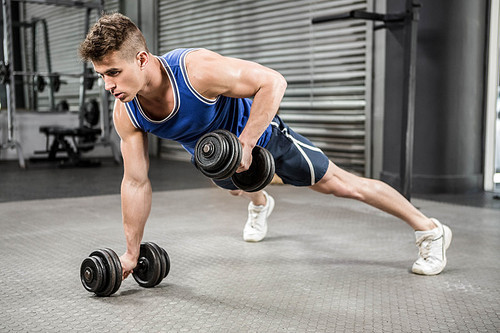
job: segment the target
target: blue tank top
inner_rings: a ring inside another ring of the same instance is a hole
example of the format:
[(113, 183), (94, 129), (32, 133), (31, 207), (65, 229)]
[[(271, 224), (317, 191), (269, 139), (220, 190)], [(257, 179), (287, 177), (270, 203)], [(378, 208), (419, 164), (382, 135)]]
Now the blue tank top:
[[(219, 129), (226, 129), (239, 136), (243, 130), (249, 117), (252, 100), (247, 98), (235, 98), (223, 96), (218, 96), (215, 100), (208, 99), (199, 94), (192, 86), (188, 77), (185, 64), (185, 56), (195, 49), (176, 49), (158, 58), (161, 62), (169, 78), (174, 94), (174, 104), (173, 109), (169, 116), (162, 120), (151, 120), (142, 109), (137, 97), (125, 104), (128, 115), (134, 127), (153, 134), (161, 138), (173, 140), (179, 142), (189, 153), (193, 154), (197, 140), (206, 133)], [(271, 133), (271, 126), (268, 126), (256, 144), (265, 147), (269, 140)]]

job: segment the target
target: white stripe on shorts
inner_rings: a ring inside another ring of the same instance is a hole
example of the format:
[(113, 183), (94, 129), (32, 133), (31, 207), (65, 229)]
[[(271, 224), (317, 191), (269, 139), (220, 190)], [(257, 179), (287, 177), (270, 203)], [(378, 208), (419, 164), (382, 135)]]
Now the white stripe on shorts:
[[(306, 144), (296, 139), (291, 135), (288, 132), (286, 128), (281, 131), (285, 134), (286, 138), (287, 137), (292, 140), (292, 141), (304, 158), (308, 165), (310, 170), (311, 180), (311, 186), (315, 184), (315, 173), (313, 165), (310, 159), (307, 154), (306, 154), (302, 148), (302, 147), (306, 148), (310, 150), (321, 152), (319, 148)], [(271, 126), (272, 125), (276, 127), (279, 128), (279, 126), (276, 122), (271, 122)]]

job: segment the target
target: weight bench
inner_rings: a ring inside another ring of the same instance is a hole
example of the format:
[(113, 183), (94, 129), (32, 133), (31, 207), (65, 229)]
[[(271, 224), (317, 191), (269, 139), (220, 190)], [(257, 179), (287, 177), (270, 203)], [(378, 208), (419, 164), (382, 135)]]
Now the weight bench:
[[(43, 159), (53, 162), (58, 160), (61, 164), (61, 166), (96, 166), (100, 164), (100, 162), (82, 158), (81, 154), (94, 148), (97, 138), (101, 133), (101, 129), (85, 127), (70, 128), (59, 126), (41, 126), (38, 130), (46, 136), (46, 149), (43, 151), (35, 151), (34, 154), (47, 154), (47, 157)], [(56, 156), (61, 152), (65, 153), (65, 156)]]

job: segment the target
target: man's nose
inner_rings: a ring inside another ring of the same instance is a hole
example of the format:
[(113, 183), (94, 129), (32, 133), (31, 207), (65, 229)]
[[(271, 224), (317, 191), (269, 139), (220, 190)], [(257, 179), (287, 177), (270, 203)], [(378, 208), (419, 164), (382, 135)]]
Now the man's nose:
[(103, 79), (105, 84), (105, 90), (109, 91), (115, 88), (115, 84), (114, 84), (113, 80), (112, 80), (109, 78), (104, 77)]

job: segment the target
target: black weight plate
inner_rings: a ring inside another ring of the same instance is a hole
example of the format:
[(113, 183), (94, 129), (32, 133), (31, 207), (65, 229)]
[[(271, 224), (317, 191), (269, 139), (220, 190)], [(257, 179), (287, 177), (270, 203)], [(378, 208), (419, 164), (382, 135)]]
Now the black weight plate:
[(107, 248), (103, 249), (103, 250), (107, 252), (111, 257), (113, 262), (116, 274), (115, 285), (111, 293), (112, 294), (114, 294), (120, 288), (123, 274), (122, 269), (121, 263), (119, 257), (112, 249)]
[[(226, 130), (216, 130), (201, 137), (195, 148), (194, 160), (197, 167), (205, 176), (215, 179), (225, 179), (230, 177), (236, 170), (239, 166), (241, 159), (241, 145), (235, 135)], [(208, 145), (211, 148), (204, 152), (203, 149)]]
[(109, 280), (109, 275), (107, 270), (104, 265), (103, 259), (99, 257), (95, 256), (93, 256), (96, 260), (98, 264), (101, 267), (102, 271), (103, 279), (103, 283), (101, 287), (95, 291), (95, 294), (102, 292), (107, 286)]
[(142, 243), (140, 247), (140, 253), (138, 263), (132, 274), (137, 283), (141, 286), (146, 288), (153, 287), (158, 279), (160, 274), (159, 259), (156, 251), (152, 251), (152, 247), (146, 243)]
[(54, 75), (56, 76), (51, 77), (51, 80), (52, 88), (54, 92), (58, 92), (60, 88), (61, 84), (60, 76), (58, 75)]
[(212, 178), (222, 180), (231, 177), (236, 171), (240, 164), (242, 155), (242, 148), (240, 143), (237, 137), (232, 133), (226, 130), (217, 130), (213, 133), (218, 133), (225, 138), (228, 144), (229, 150), (229, 155), (224, 166), (221, 167), (218, 175)]
[(80, 272), (80, 276), (82, 284), (86, 290), (90, 292), (94, 292), (100, 289), (104, 283), (105, 279), (103, 275), (103, 269), (102, 267), (95, 257), (88, 257), (83, 260), (81, 265)]
[(255, 186), (252, 190), (252, 192), (255, 192), (265, 188), (272, 180), (274, 176), (275, 170), (274, 159), (270, 152), (267, 150), (261, 147), (260, 152), (260, 156), (263, 160), (262, 163), (267, 166), (266, 167), (263, 171), (261, 182), (255, 184)]
[(96, 99), (92, 99), (90, 100), (84, 104), (84, 112), (83, 117), (88, 124), (92, 127), (98, 124), (100, 115), (99, 104)]
[(275, 165), (274, 158), (270, 152), (266, 149), (262, 148), (263, 152), (265, 155), (268, 161), (268, 165), (270, 166), (267, 177), (264, 182), (260, 186), (255, 189), (255, 191), (258, 191), (263, 189), (273, 180), (275, 173)]
[(164, 278), (169, 274), (170, 268), (170, 261), (169, 256), (165, 249), (161, 248), (159, 249), (161, 249), (166, 262), (166, 269), (165, 273)]
[(40, 92), (40, 93), (44, 91), (45, 88), (47, 83), (46, 82), (44, 78), (45, 77), (39, 76), (41, 75), (36, 75), (34, 78), (34, 82), (36, 89), (36, 91)]
[(158, 279), (158, 281), (154, 284), (157, 285), (162, 281), (165, 276), (166, 268), (166, 261), (162, 251), (160, 247), (156, 244), (152, 242), (149, 242), (149, 245), (152, 246), (153, 250), (157, 252), (159, 260), (160, 268), (160, 273)]
[(114, 263), (110, 255), (105, 251), (100, 249), (92, 252), (90, 256), (100, 258), (102, 261), (103, 267), (106, 274), (106, 278), (105, 282), (100, 289), (95, 292), (97, 296), (106, 297), (111, 295), (113, 290), (115, 286), (116, 276), (116, 271)]
[[(195, 147), (195, 161), (200, 169), (209, 173), (217, 173), (217, 170), (224, 164), (227, 157), (227, 143), (224, 138), (220, 134), (211, 132), (206, 134), (199, 139)], [(208, 151), (204, 152), (206, 147), (209, 147)]]
[(247, 192), (255, 192), (267, 186), (272, 179), (275, 170), (273, 156), (265, 149), (256, 145), (252, 152), (252, 163), (249, 169), (241, 173), (237, 173), (232, 176), (233, 183), (239, 188)]
[(66, 100), (62, 100), (56, 104), (56, 109), (58, 112), (62, 112), (69, 111), (69, 105), (67, 101)]

